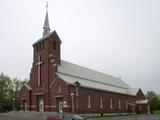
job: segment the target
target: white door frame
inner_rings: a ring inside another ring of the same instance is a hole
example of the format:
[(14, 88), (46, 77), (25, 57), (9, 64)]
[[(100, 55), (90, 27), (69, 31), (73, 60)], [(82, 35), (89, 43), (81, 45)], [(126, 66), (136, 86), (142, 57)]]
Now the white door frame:
[(59, 102), (59, 112), (62, 113), (63, 111), (63, 102), (61, 102), (63, 101)]
[(44, 112), (44, 99), (40, 98), (39, 101), (39, 112)]
[(24, 105), (24, 110), (27, 111), (27, 102), (25, 100)]

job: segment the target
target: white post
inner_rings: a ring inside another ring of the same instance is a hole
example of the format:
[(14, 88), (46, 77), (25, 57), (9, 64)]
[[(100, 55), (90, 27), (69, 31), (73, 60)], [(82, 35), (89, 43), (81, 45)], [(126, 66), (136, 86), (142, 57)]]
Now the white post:
[(71, 93), (71, 97), (72, 105), (72, 113), (74, 113), (74, 98), (73, 100), (74, 93)]

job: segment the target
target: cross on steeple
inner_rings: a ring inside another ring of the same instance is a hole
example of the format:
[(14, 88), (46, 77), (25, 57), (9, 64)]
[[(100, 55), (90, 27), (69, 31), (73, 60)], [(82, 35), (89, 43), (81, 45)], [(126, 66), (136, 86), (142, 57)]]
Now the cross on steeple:
[(49, 23), (48, 14), (48, 2), (46, 2), (46, 15), (43, 28), (43, 36), (46, 36), (50, 31)]
[(48, 2), (46, 2), (46, 11), (48, 14)]
[(39, 54), (38, 59), (38, 63), (36, 65), (38, 68), (38, 86), (42, 85), (41, 84), (41, 65), (43, 62), (41, 60), (41, 56)]

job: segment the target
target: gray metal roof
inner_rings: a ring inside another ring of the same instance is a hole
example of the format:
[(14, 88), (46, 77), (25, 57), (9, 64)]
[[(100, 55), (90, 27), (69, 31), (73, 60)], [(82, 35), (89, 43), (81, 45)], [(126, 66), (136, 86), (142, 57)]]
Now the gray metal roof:
[(62, 60), (61, 63), (62, 64), (58, 66), (58, 71), (57, 73), (58, 77), (65, 81), (69, 84), (74, 84), (75, 82), (79, 82), (82, 87), (84, 87), (101, 90), (112, 92), (125, 94), (130, 95), (135, 95), (133, 96), (137, 95), (132, 91), (133, 89), (123, 81), (120, 79), (103, 73), (84, 67), (71, 63), (67, 62)]

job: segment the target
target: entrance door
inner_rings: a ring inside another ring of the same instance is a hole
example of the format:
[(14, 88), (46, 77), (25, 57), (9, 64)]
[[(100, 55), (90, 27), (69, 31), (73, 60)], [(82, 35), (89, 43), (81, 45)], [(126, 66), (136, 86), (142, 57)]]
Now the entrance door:
[(39, 110), (40, 112), (44, 112), (44, 100), (43, 99), (39, 99)]
[(59, 102), (59, 112), (62, 113), (63, 111), (63, 102)]
[(23, 110), (26, 111), (27, 111), (27, 101), (25, 100), (23, 100)]
[(27, 111), (27, 102), (25, 100), (24, 105), (24, 110)]

